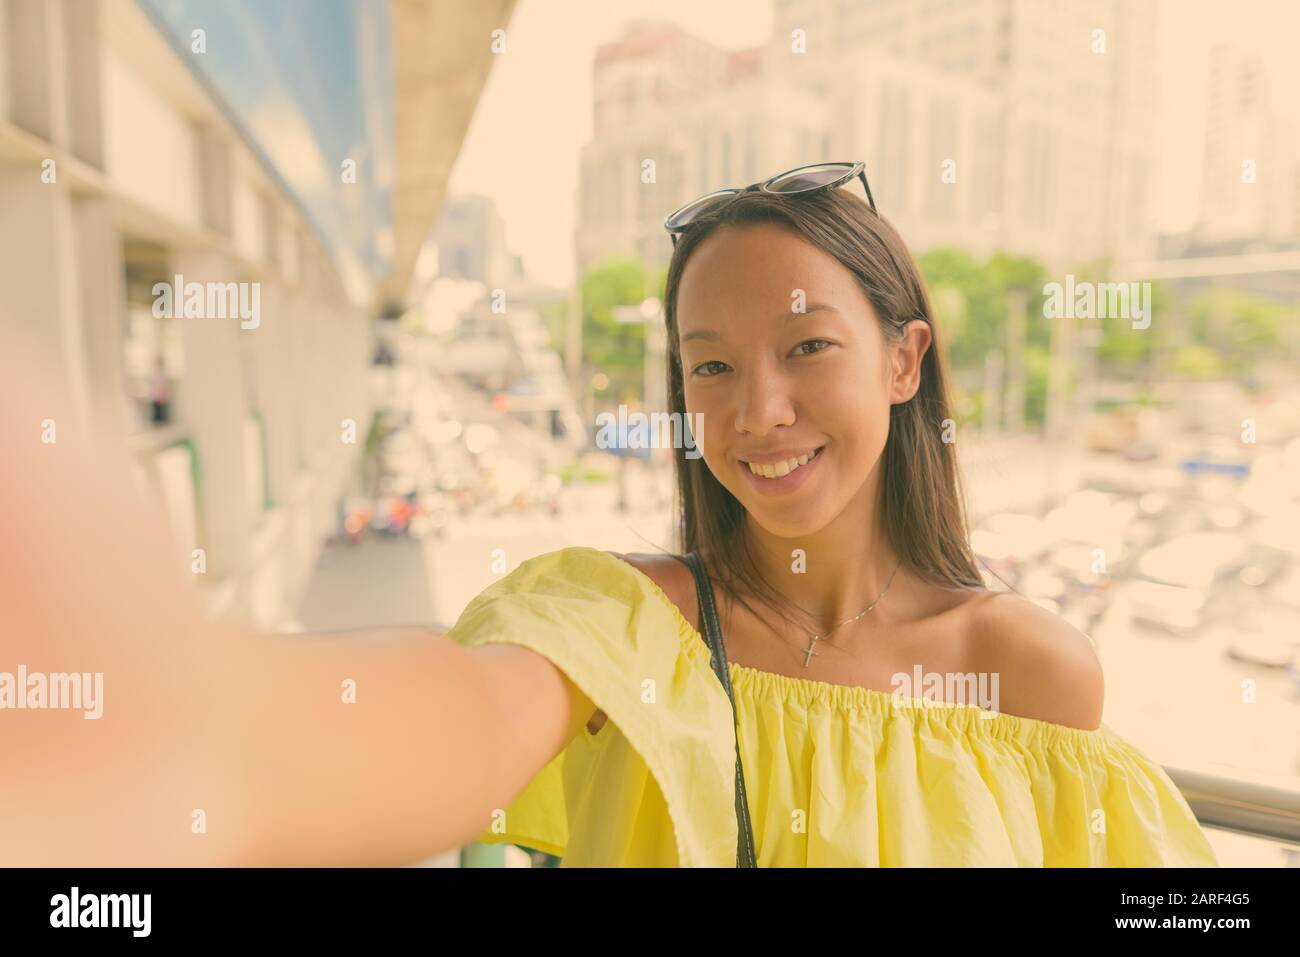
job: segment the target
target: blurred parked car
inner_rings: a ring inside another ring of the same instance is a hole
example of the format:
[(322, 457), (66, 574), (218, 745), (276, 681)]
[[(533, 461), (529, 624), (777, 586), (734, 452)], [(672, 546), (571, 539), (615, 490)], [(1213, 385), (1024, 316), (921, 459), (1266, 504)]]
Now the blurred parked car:
[(1204, 615), (1211, 586), (1240, 567), (1248, 551), (1247, 542), (1241, 535), (1227, 532), (1196, 532), (1178, 536), (1152, 549), (1138, 558), (1135, 569), (1137, 578), (1127, 588), (1134, 619), (1182, 634), (1193, 634), (1205, 623)]
[(1160, 414), (1156, 409), (1129, 404), (1093, 412), (1087, 420), (1084, 429), (1085, 443), (1090, 450), (1117, 453), (1131, 461), (1145, 461), (1155, 458), (1160, 454), (1159, 437), (1161, 433)]
[(1272, 668), (1288, 668), (1293, 665), (1300, 650), (1300, 611), (1283, 606), (1269, 605), (1246, 616), (1242, 621), (1219, 626), (1213, 634), (1224, 642), (1225, 653), (1234, 659)]

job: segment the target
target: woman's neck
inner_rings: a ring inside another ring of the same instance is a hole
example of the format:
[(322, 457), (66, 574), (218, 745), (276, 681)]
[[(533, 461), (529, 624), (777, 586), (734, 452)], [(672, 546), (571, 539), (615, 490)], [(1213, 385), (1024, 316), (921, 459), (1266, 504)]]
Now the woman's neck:
[[(820, 628), (828, 629), (860, 613), (887, 589), (897, 602), (903, 589), (905, 573), (881, 519), (875, 496), (865, 492), (823, 529), (810, 535), (791, 538), (771, 534), (747, 516), (745, 531), (758, 572), (784, 598), (813, 617)], [(893, 618), (885, 612), (886, 598), (875, 618)]]

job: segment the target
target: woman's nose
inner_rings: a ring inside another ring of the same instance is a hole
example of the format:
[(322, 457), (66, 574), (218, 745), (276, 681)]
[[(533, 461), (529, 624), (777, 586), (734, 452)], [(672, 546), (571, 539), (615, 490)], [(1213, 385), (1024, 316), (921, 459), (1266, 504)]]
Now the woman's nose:
[(774, 428), (793, 424), (795, 415), (784, 377), (778, 373), (766, 370), (756, 370), (750, 374), (741, 376), (740, 391), (737, 401), (735, 427), (738, 432), (746, 432), (760, 436), (765, 435)]

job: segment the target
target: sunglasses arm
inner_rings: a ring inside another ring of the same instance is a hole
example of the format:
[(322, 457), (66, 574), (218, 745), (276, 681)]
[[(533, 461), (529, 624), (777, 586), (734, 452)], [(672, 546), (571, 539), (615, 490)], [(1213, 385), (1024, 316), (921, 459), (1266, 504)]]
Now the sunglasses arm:
[(872, 210), (876, 212), (876, 207), (864, 170), (859, 172), (858, 177), (861, 181)]

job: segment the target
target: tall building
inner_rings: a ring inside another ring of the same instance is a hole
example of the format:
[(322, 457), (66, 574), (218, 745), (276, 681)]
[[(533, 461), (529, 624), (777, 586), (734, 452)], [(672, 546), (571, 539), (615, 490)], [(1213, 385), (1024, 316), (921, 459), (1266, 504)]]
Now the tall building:
[[(660, 267), (672, 252), (661, 219), (675, 207), (715, 188), (749, 183), (787, 167), (825, 160), (863, 159), (879, 209), (898, 227), (914, 250), (951, 243), (981, 254), (1000, 248), (1064, 267), (1102, 255), (1149, 256), (1156, 242), (1149, 204), (1155, 10), (1148, 5), (1070, 0), (1049, 6), (1021, 0), (776, 0), (770, 41), (752, 50), (723, 51), (666, 23), (630, 22), (619, 39), (598, 49), (594, 69), (594, 137), (583, 149), (575, 261), (583, 271), (605, 257), (633, 256)], [(646, 183), (645, 161), (653, 159), (653, 182)]]
[(818, 161), (828, 147), (833, 111), (814, 91), (788, 88), (768, 69), (763, 48), (725, 51), (686, 33), (674, 24), (644, 20), (628, 23), (619, 39), (597, 49), (593, 71), (594, 137), (582, 147), (579, 206), (575, 240), (575, 265), (583, 273), (608, 258), (639, 258), (652, 269), (663, 268), (671, 254), (671, 243), (663, 228), (663, 218), (676, 207), (704, 193), (727, 186), (743, 186), (779, 168)]
[[(956, 219), (996, 246), (1064, 265), (1103, 255), (1144, 256), (1155, 248), (1155, 232), (1149, 204), (1156, 30), (1156, 6), (1112, 0), (1067, 0), (1047, 5), (1028, 0), (774, 0), (774, 43), (789, 47), (794, 30), (804, 30), (808, 53), (784, 59), (796, 75), (815, 76), (833, 88), (847, 68), (862, 79), (855, 87), (860, 101), (850, 107), (867, 134), (852, 144), (881, 172), (878, 196), (897, 191), (900, 203), (888, 205), (906, 238), (923, 246), (952, 226), (934, 218), (951, 203), (967, 211)], [(938, 170), (945, 159), (956, 159), (956, 198), (935, 199)], [(892, 77), (870, 67), (883, 53), (895, 66)], [(955, 81), (945, 89), (932, 75)], [(908, 186), (908, 178), (918, 178), (925, 188)], [(962, 95), (977, 90), (989, 99)]]
[(1209, 243), (1241, 241), (1268, 243), (1300, 238), (1300, 197), (1297, 193), (1300, 166), (1297, 162), (1295, 115), (1285, 112), (1271, 88), (1270, 79), (1259, 56), (1222, 44), (1211, 53), (1201, 208), (1195, 233), (1198, 240)]
[(439, 274), (448, 277), (477, 280), (489, 288), (501, 287), (516, 275), (517, 261), (507, 250), (505, 239), (505, 226), (494, 201), (487, 197), (474, 195), (450, 197), (445, 205), (435, 233), (438, 255)]

